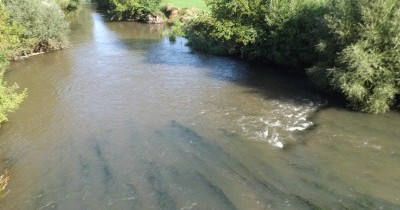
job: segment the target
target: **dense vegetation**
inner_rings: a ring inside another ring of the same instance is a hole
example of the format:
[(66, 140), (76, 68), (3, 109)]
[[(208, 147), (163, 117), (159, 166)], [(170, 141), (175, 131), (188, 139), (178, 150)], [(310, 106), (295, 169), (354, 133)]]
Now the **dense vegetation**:
[(302, 74), (306, 73), (316, 85), (325, 90), (338, 92), (345, 96), (353, 109), (374, 113), (386, 112), (397, 103), (396, 98), (400, 93), (400, 2), (396, 0), (356, 0), (352, 1), (344, 0), (280, 0), (270, 1), (248, 0), (207, 0), (211, 12), (191, 20), (185, 27), (185, 32), (191, 46), (196, 49), (218, 54), (238, 54), (247, 59), (256, 59), (284, 66), (291, 70)]
[(80, 10), (83, 2), (82, 0), (56, 0), (56, 1), (63, 11), (67, 14), (71, 13), (75, 13)]
[(145, 21), (149, 14), (155, 13), (160, 7), (161, 0), (95, 0), (101, 9), (106, 10), (111, 20), (126, 20)]
[(5, 0), (1, 3), (4, 10), (8, 13), (9, 21), (8, 19), (9, 25), (15, 26), (10, 29), (13, 33), (5, 39), (11, 39), (15, 42), (12, 45), (7, 47), (3, 52), (8, 58), (13, 59), (35, 53), (39, 53), (62, 48), (67, 45), (67, 36), (69, 31), (69, 27), (63, 11), (55, 1), (27, 0)]
[(26, 95), (26, 90), (25, 90), (20, 93), (17, 92), (18, 86), (15, 84), (11, 86), (8, 86), (3, 80), (3, 76), (5, 69), (7, 66), (8, 62), (5, 58), (5, 57), (0, 55), (0, 123), (6, 122), (8, 120), (7, 118), (7, 114), (12, 112), (16, 110), (21, 102), (22, 102)]

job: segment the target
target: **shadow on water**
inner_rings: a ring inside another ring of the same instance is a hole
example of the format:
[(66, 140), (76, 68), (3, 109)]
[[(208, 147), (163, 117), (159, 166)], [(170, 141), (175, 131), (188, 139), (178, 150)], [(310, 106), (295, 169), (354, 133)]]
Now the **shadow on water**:
[[(142, 61), (161, 71), (166, 71), (173, 81), (175, 75), (177, 80), (182, 76), (197, 76), (205, 75), (207, 80), (204, 84), (211, 85), (211, 93), (203, 98), (210, 106), (210, 119), (215, 120), (220, 116), (214, 113), (230, 114), (220, 117), (234, 123), (241, 119), (241, 115), (251, 116), (242, 124), (247, 125), (255, 121), (260, 124), (261, 129), (257, 128), (252, 130), (253, 133), (261, 131), (261, 137), (268, 135), (268, 127), (270, 132), (280, 122), (287, 123), (287, 127), (277, 128), (279, 134), (290, 139), (293, 131), (310, 128), (307, 133), (320, 132), (315, 126), (307, 127), (298, 127), (303, 123), (308, 124), (306, 120), (298, 124), (294, 122), (304, 118), (314, 118), (324, 106), (325, 101), (305, 78), (289, 75), (271, 67), (260, 64), (250, 64), (233, 58), (217, 57), (194, 53), (185, 45), (185, 39), (179, 39), (174, 43), (170, 43), (167, 38), (159, 38), (149, 41), (140, 42), (116, 31), (127, 51), (142, 51)], [(383, 200), (375, 194), (370, 195), (359, 192), (352, 192), (352, 197), (346, 196), (346, 187), (358, 184), (349, 184), (347, 180), (329, 172), (323, 172), (323, 161), (319, 162), (319, 157), (315, 157), (311, 154), (296, 154), (303, 149), (307, 153), (312, 151), (302, 148), (298, 149), (290, 144), (288, 148), (293, 151), (284, 150), (286, 157), (279, 155), (283, 160), (275, 160), (278, 165), (273, 165), (274, 160), (262, 162), (253, 165), (262, 165), (264, 170), (249, 168), (248, 163), (244, 164), (219, 149), (212, 144), (201, 144), (203, 137), (183, 124), (172, 121), (170, 130), (158, 132), (162, 139), (169, 139), (176, 144), (177, 151), (183, 158), (199, 168), (190, 167), (185, 169), (176, 169), (179, 174), (190, 174), (189, 177), (200, 177), (201, 182), (209, 182), (207, 192), (213, 192), (221, 196), (216, 196), (225, 206), (236, 205), (238, 201), (226, 186), (238, 184), (228, 179), (218, 178), (211, 178), (205, 172), (220, 174), (219, 170), (225, 171), (229, 174), (233, 174), (249, 186), (268, 198), (261, 198), (265, 205), (271, 204), (275, 206), (286, 202), (285, 198), (290, 200), (291, 204), (305, 209), (316, 209), (334, 206), (340, 209), (349, 209), (372, 208), (382, 206), (389, 208), (397, 206), (389, 200)], [(229, 126), (216, 128), (228, 139), (246, 139), (238, 135), (241, 131), (234, 133)], [(295, 161), (287, 168), (279, 168), (284, 161)], [(300, 138), (292, 142), (306, 142), (308, 138)], [(188, 148), (181, 145), (191, 145), (194, 152), (187, 152)], [(245, 103), (249, 100), (253, 100), (248, 103), (249, 107), (241, 107), (240, 103)], [(224, 111), (234, 106), (240, 107), (229, 112)], [(207, 139), (206, 142), (216, 142), (220, 139)], [(262, 130), (264, 123), (268, 125), (267, 130)], [(336, 152), (341, 152), (342, 148), (338, 145)], [(293, 121), (289, 115), (298, 116)], [(278, 183), (285, 183), (285, 189)], [(191, 92), (197, 89), (190, 87)], [(296, 179), (291, 182), (285, 179)], [(265, 108), (264, 112), (257, 110)], [(257, 174), (253, 171), (263, 171)], [(314, 142), (319, 139), (311, 138)], [(334, 184), (329, 184), (332, 179)], [(198, 79), (204, 81), (204, 77)], [(178, 88), (186, 88), (185, 85)], [(299, 161), (295, 160), (299, 155)], [(242, 190), (247, 186), (241, 186)], [(197, 82), (193, 79), (188, 81)], [(210, 97), (215, 94), (215, 98)]]
[(161, 170), (159, 166), (154, 162), (150, 162), (147, 166), (146, 173), (146, 177), (151, 187), (152, 191), (156, 194), (156, 198), (158, 205), (160, 209), (170, 210), (174, 210), (178, 208), (177, 207), (174, 200), (168, 191), (168, 183), (167, 181), (162, 179)]
[(185, 38), (179, 38), (174, 42), (170, 42), (167, 37), (163, 36), (165, 25), (155, 24), (146, 24), (130, 22), (105, 22), (106, 27), (117, 35), (119, 40), (127, 50), (143, 52), (144, 62), (155, 66), (160, 65), (168, 65), (169, 69), (176, 69), (176, 76), (179, 77), (179, 67), (186, 66), (199, 69), (205, 69), (207, 75), (211, 78), (224, 81), (228, 81), (249, 88), (249, 94), (257, 94), (262, 96), (266, 99), (275, 99), (292, 103), (299, 105), (307, 105), (311, 101), (317, 103), (324, 103), (316, 90), (312, 88), (308, 80), (302, 76), (296, 75), (290, 75), (270, 66), (262, 64), (251, 64), (233, 57), (218, 57), (194, 52), (187, 46)]
[(112, 178), (112, 174), (109, 166), (107, 162), (107, 161), (103, 155), (102, 150), (101, 150), (98, 142), (96, 140), (93, 147), (95, 154), (99, 161), (101, 165), (100, 168), (102, 168), (102, 173), (104, 178), (104, 182), (106, 186), (106, 190), (109, 182)]
[[(116, 31), (126, 49), (135, 52), (139, 51), (144, 53), (142, 54), (144, 62), (158, 68), (165, 70), (171, 75), (175, 75), (176, 79), (185, 82), (190, 85), (187, 79), (181, 79), (183, 73), (192, 72), (194, 78), (197, 74), (204, 75), (222, 85), (232, 84), (236, 89), (226, 89), (222, 92), (217, 89), (213, 90), (215, 95), (220, 94), (217, 98), (224, 100), (230, 97), (230, 107), (236, 109), (233, 102), (235, 97), (238, 103), (253, 103), (244, 97), (256, 97), (263, 100), (256, 103), (265, 105), (260, 106), (263, 113), (259, 113), (260, 119), (250, 118), (246, 116), (246, 121), (252, 121), (254, 126), (262, 127), (264, 122), (269, 127), (264, 129), (271, 129), (268, 138), (264, 138), (268, 135), (268, 130), (257, 130), (259, 137), (252, 137), (267, 141), (280, 147), (281, 138), (287, 139), (293, 139), (292, 131), (299, 130), (304, 130), (316, 125), (310, 121), (315, 111), (324, 106), (327, 102), (318, 93), (304, 76), (292, 75), (263, 64), (250, 63), (230, 57), (219, 57), (196, 53), (186, 46), (186, 40), (182, 38), (178, 38), (176, 42), (170, 42), (166, 37), (148, 41), (147, 39), (139, 42), (135, 39), (127, 39), (123, 33)], [(215, 101), (214, 106), (220, 109), (228, 104)], [(242, 120), (240, 115), (233, 121), (238, 121)], [(258, 125), (254, 125), (255, 120), (261, 121)], [(276, 130), (285, 130), (283, 134)], [(293, 143), (293, 140), (284, 140), (287, 142)], [(276, 126), (282, 123), (282, 127)], [(281, 118), (284, 117), (283, 124)], [(193, 78), (189, 80), (197, 80)]]
[[(260, 205), (280, 209), (289, 203), (299, 209), (324, 209), (328, 208), (349, 209), (370, 209), (382, 207), (390, 209), (394, 209), (398, 206), (393, 203), (361, 193), (355, 193), (349, 197), (333, 187), (328, 182), (325, 184), (319, 181), (323, 179), (328, 175), (323, 172), (317, 171), (311, 166), (305, 169), (303, 165), (292, 166), (290, 170), (280, 168), (279, 165), (272, 165), (266, 162), (260, 162), (255, 165), (261, 165), (264, 167), (258, 169), (252, 168), (252, 164), (246, 166), (241, 162), (242, 160), (234, 156), (214, 143), (209, 139), (203, 137), (194, 130), (175, 121), (171, 121), (164, 129), (156, 131), (156, 135), (160, 136), (160, 141), (167, 141), (170, 147), (175, 148), (177, 154), (182, 157), (178, 159), (184, 162), (177, 162), (172, 168), (164, 169), (173, 171), (170, 173), (178, 179), (186, 179), (197, 180), (203, 186), (207, 186), (207, 192), (213, 194), (212, 198), (217, 199), (226, 206), (222, 209), (244, 209), (243, 203), (237, 199), (234, 192), (240, 189), (241, 193), (246, 193), (250, 188)], [(299, 179), (295, 185), (283, 188), (279, 185), (285, 180), (279, 175), (283, 173), (290, 173), (295, 174)], [(334, 180), (330, 178), (331, 180), (340, 185), (346, 185), (338, 179)], [(303, 193), (309, 191), (315, 192), (314, 197)], [(299, 186), (302, 190), (298, 191)], [(316, 194), (325, 196), (320, 197)]]
[[(276, 99), (293, 103), (300, 105), (306, 105), (313, 101), (321, 104), (323, 100), (307, 79), (303, 76), (295, 75), (291, 75), (269, 66), (262, 64), (249, 63), (230, 57), (220, 57), (196, 53), (190, 50), (186, 45), (186, 40), (182, 38), (178, 38), (176, 42), (172, 43), (165, 37), (146, 44), (138, 43), (134, 40), (121, 39), (129, 50), (145, 50), (146, 54), (144, 56), (149, 64), (168, 65), (171, 69), (186, 66), (193, 68), (199, 68), (206, 69), (206, 74), (211, 78), (219, 80), (232, 82), (241, 86), (248, 87), (248, 94), (257, 94), (267, 99)], [(175, 76), (179, 77), (179, 72), (177, 71)]]

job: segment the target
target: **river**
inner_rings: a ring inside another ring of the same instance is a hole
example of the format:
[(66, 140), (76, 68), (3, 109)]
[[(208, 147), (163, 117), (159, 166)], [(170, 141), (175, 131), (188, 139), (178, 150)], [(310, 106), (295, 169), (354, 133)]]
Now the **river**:
[(106, 22), (100, 14), (87, 8), (80, 16), (78, 22), (72, 24), (71, 48), (13, 63), (6, 77), (9, 84), (16, 82), (23, 88), (28, 88), (29, 96), (21, 106), (0, 129), (0, 169), (10, 169), (9, 195), (0, 200), (0, 209), (139, 209), (215, 210), (234, 209), (400, 209), (400, 116), (397, 112), (380, 115), (371, 115), (352, 112), (343, 108), (326, 105), (326, 100), (301, 79), (291, 77), (265, 65), (249, 64), (232, 58), (216, 57), (192, 52), (185, 44), (185, 39), (180, 38), (173, 42), (162, 36), (164, 27), (134, 23)]

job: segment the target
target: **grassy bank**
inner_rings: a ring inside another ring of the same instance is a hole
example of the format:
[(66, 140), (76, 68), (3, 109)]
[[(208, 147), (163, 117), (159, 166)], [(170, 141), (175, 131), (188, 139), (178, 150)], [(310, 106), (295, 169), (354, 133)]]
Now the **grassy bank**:
[(167, 5), (167, 4), (181, 9), (184, 8), (194, 8), (198, 9), (207, 10), (207, 6), (204, 0), (162, 0), (161, 3), (161, 5)]
[(99, 9), (103, 10), (107, 15), (109, 20), (116, 21), (133, 21), (151, 23), (164, 23), (168, 18), (170, 14), (167, 8), (175, 8), (181, 10), (189, 8), (192, 8), (200, 10), (207, 10), (207, 6), (203, 0), (190, 0), (186, 1), (180, 0), (94, 0), (97, 4)]

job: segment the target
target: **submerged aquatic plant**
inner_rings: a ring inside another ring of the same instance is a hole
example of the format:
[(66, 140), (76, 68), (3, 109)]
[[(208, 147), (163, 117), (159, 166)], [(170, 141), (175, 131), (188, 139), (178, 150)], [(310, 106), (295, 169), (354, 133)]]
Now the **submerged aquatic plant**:
[(4, 198), (8, 193), (9, 191), (10, 190), (6, 189), (8, 184), (8, 182), (10, 178), (10, 176), (8, 170), (7, 171), (6, 169), (4, 174), (0, 176), (0, 198)]

